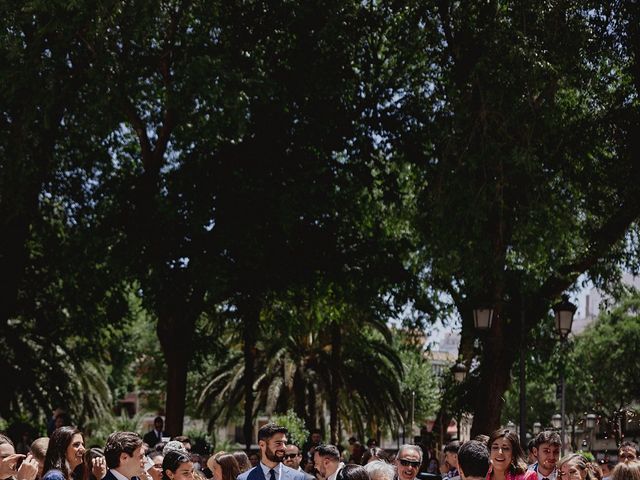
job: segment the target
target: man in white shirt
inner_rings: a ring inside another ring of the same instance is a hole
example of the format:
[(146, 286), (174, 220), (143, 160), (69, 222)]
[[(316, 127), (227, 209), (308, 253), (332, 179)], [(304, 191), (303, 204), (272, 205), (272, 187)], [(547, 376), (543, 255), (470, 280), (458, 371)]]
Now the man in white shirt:
[(131, 432), (114, 432), (108, 437), (104, 451), (104, 455), (109, 469), (103, 480), (131, 480), (132, 477), (139, 477), (144, 471), (144, 459), (143, 442), (141, 438), (137, 433)]
[(340, 462), (340, 454), (337, 448), (333, 445), (327, 445), (320, 445), (315, 448), (314, 457), (314, 464), (317, 471), (325, 480), (336, 480), (337, 475), (341, 468), (344, 467), (344, 463)]
[(288, 432), (286, 428), (276, 425), (272, 423), (268, 423), (259, 429), (258, 434), (258, 445), (260, 449), (261, 459), (257, 466), (239, 475), (237, 480), (306, 480), (304, 473), (290, 468), (283, 464), (286, 450), (287, 436)]
[(561, 440), (558, 433), (551, 430), (545, 430), (537, 435), (534, 441), (533, 454), (537, 458), (537, 462), (530, 466), (529, 469), (537, 472), (537, 480), (557, 480), (557, 470), (556, 465), (559, 460), (561, 444)]

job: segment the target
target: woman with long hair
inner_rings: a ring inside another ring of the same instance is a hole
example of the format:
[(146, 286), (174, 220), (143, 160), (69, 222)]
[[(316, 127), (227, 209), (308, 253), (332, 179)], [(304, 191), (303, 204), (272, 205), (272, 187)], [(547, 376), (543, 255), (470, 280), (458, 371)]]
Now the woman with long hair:
[(243, 473), (251, 468), (251, 464), (247, 455), (244, 451), (233, 451), (233, 455), (238, 463), (240, 473)]
[(164, 457), (162, 467), (162, 480), (194, 480), (194, 467), (188, 452), (181, 450), (169, 450)]
[(583, 456), (575, 453), (567, 455), (560, 460), (558, 464), (559, 480), (596, 480), (596, 476), (591, 463)]
[(233, 454), (222, 451), (211, 456), (207, 462), (207, 465), (213, 473), (213, 480), (236, 480), (241, 471), (239, 465)]
[(64, 480), (81, 479), (83, 473), (82, 469), (83, 459), (85, 453), (84, 440), (81, 433), (76, 427), (68, 426), (64, 426), (55, 430), (51, 435), (45, 458), (43, 480)]
[(527, 467), (524, 454), (517, 435), (512, 431), (508, 429), (499, 429), (491, 434), (488, 441), (488, 445), (490, 453), (491, 466), (486, 480), (528, 480), (538, 474), (534, 471), (527, 471)]

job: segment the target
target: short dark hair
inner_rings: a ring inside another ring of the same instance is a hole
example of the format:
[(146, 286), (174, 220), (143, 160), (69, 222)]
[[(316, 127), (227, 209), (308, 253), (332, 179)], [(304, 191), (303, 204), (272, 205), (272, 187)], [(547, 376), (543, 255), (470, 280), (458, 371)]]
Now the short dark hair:
[(340, 460), (340, 454), (336, 446), (329, 444), (320, 444), (315, 449), (315, 453), (322, 457), (328, 457), (334, 460)]
[(143, 442), (140, 436), (134, 432), (127, 432), (117, 431), (108, 436), (104, 450), (104, 454), (108, 468), (113, 469), (117, 468), (120, 464), (120, 454), (125, 453), (132, 457), (135, 450), (142, 446)]
[(456, 440), (449, 442), (444, 448), (444, 453), (455, 453), (457, 454), (460, 447), (460, 442)]
[(548, 443), (554, 445), (561, 446), (562, 444), (560, 436), (556, 431), (550, 430), (544, 430), (538, 434), (534, 440), (534, 447), (539, 448), (541, 444)]
[(164, 425), (164, 421), (163, 417), (159, 416), (158, 416), (154, 418), (154, 424), (158, 422), (162, 422)]
[(486, 478), (489, 469), (490, 463), (489, 451), (486, 444), (475, 440), (471, 440), (462, 444), (457, 452), (458, 456), (458, 464), (465, 476)]
[(369, 476), (367, 472), (364, 467), (356, 464), (347, 464), (340, 470), (335, 480), (369, 480)]
[(640, 455), (640, 453), (638, 449), (638, 445), (634, 442), (630, 441), (625, 441), (621, 443), (619, 448), (617, 449), (619, 450), (623, 448), (624, 447), (630, 447), (634, 449), (636, 453), (636, 455)]
[(282, 433), (286, 435), (289, 433), (287, 428), (282, 426), (277, 425), (274, 423), (267, 423), (258, 430), (258, 442), (262, 440), (268, 440), (273, 436), (278, 433)]

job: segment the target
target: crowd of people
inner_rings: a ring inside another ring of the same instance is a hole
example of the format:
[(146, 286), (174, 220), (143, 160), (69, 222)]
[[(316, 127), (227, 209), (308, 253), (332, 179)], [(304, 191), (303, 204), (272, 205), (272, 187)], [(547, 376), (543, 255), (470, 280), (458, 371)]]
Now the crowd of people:
[(514, 431), (500, 429), (488, 436), (483, 435), (463, 443), (455, 441), (445, 446), (439, 475), (429, 474), (434, 458), (426, 459), (419, 445), (404, 444), (394, 453), (383, 450), (370, 441), (365, 449), (352, 437), (348, 452), (333, 445), (321, 443), (319, 432), (312, 432), (311, 438), (303, 446), (288, 442), (287, 428), (271, 423), (259, 428), (257, 440), (259, 451), (248, 455), (243, 451), (230, 452), (220, 451), (205, 457), (191, 452), (191, 440), (186, 437), (169, 438), (164, 431), (162, 417), (156, 417), (154, 428), (143, 437), (133, 432), (113, 432), (102, 447), (85, 448), (83, 433), (73, 426), (59, 426), (47, 437), (39, 438), (32, 442), (27, 454), (17, 453), (10, 437), (0, 434), (0, 480), (422, 480), (438, 478), (442, 480), (640, 480), (639, 448), (632, 442), (623, 442), (618, 453), (619, 463), (614, 466), (606, 462), (602, 465), (590, 461), (582, 455), (573, 453), (560, 458), (561, 440), (556, 431), (542, 431), (528, 447), (528, 457)]

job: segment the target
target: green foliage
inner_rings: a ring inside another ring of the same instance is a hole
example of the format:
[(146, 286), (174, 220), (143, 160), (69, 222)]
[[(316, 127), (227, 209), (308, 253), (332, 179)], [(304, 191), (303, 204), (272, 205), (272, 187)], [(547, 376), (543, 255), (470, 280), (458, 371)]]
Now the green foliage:
[[(417, 425), (423, 424), (426, 420), (435, 417), (441, 400), (441, 391), (437, 379), (434, 375), (431, 367), (419, 345), (415, 345), (407, 341), (407, 337), (400, 331), (396, 331), (394, 337), (394, 343), (399, 352), (403, 367), (404, 374), (401, 381), (401, 391), (404, 407), (410, 407), (413, 402), (414, 414), (414, 420)], [(408, 410), (403, 413), (405, 431), (409, 431), (410, 421), (410, 411)]]
[(101, 448), (106, 444), (107, 437), (113, 432), (118, 431), (123, 431), (140, 432), (142, 419), (146, 416), (146, 412), (138, 412), (135, 416), (130, 417), (124, 412), (118, 416), (112, 414), (106, 415), (99, 419), (94, 419), (90, 421), (84, 426), (85, 438), (85, 444), (88, 446), (97, 446)]
[(584, 415), (584, 412), (595, 413), (601, 417), (600, 422), (608, 425), (609, 431), (619, 439), (622, 433), (618, 430), (619, 417), (628, 411), (635, 411), (634, 403), (638, 400), (640, 389), (640, 382), (636, 373), (640, 363), (636, 356), (628, 354), (640, 340), (640, 295), (635, 293), (625, 298), (609, 313), (603, 313), (594, 324), (587, 328), (584, 333), (577, 337), (567, 357), (568, 370), (567, 375), (567, 398), (573, 398), (575, 402), (572, 406), (577, 415)]
[(290, 409), (284, 414), (270, 416), (270, 421), (287, 428), (289, 433), (288, 436), (288, 443), (296, 445), (300, 448), (302, 447), (309, 437), (310, 432), (305, 428), (304, 420), (298, 417), (292, 409)]

